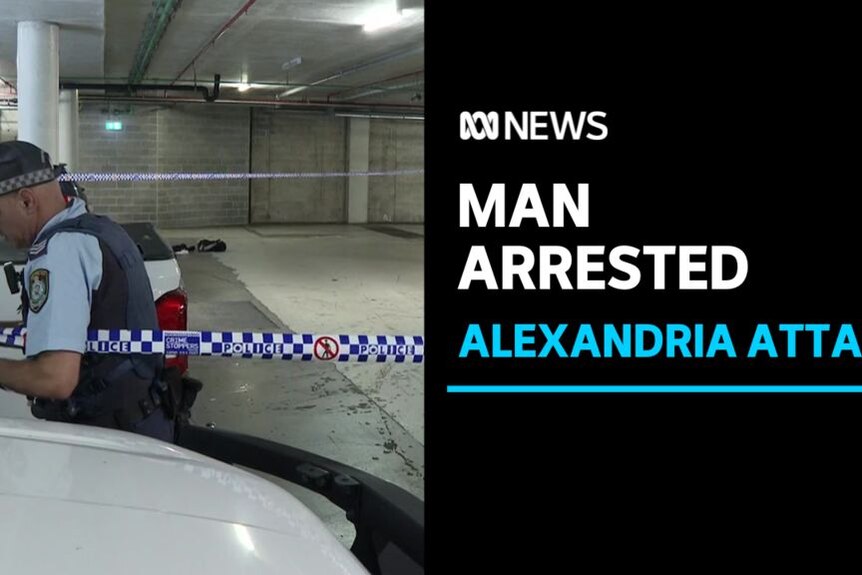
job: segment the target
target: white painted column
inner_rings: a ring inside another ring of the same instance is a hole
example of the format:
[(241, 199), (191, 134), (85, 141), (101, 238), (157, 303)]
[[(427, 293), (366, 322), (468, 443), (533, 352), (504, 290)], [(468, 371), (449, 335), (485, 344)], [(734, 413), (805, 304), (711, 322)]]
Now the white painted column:
[(59, 96), (59, 144), (57, 157), (53, 162), (67, 164), (69, 173), (78, 168), (78, 141), (79, 119), (79, 102), (77, 90), (61, 90)]
[(47, 151), (54, 162), (58, 154), (59, 92), (59, 25), (36, 21), (24, 21), (18, 23), (17, 66), (17, 84), (19, 123), (18, 139), (30, 142)]
[[(369, 118), (350, 118), (348, 129), (349, 133), (348, 152), (348, 171), (367, 172), (369, 168), (369, 144), (370, 122)], [(348, 223), (368, 223), (368, 198), (369, 178), (365, 176), (349, 177), (348, 186)]]

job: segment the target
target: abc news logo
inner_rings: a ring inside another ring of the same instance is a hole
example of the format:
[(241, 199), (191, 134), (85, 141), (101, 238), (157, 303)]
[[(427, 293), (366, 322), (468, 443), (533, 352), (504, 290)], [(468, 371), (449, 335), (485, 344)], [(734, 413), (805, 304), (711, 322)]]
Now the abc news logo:
[(506, 140), (518, 139), (523, 140), (579, 140), (584, 137), (590, 140), (604, 140), (608, 133), (607, 127), (602, 121), (607, 115), (600, 111), (586, 112), (582, 111), (576, 117), (569, 111), (563, 113), (539, 111), (517, 113), (503, 111), (502, 116), (497, 112), (465, 112), (460, 114), (460, 136), (462, 140), (500, 140), (502, 122), (502, 138)]

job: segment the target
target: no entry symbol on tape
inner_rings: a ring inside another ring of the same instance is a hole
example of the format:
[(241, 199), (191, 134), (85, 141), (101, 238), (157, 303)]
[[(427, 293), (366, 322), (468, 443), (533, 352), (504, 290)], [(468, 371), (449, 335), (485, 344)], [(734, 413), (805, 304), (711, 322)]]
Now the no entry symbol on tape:
[(326, 336), (322, 336), (315, 341), (314, 348), (314, 354), (317, 359), (322, 360), (331, 360), (337, 358), (339, 351), (339, 344), (334, 338)]

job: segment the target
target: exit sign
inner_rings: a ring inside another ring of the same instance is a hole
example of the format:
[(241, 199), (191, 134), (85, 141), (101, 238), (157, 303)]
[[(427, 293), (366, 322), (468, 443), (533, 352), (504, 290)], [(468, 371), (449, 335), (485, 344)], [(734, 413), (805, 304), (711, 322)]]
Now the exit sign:
[(111, 131), (119, 131), (123, 129), (122, 122), (118, 121), (107, 121), (105, 124), (105, 129)]

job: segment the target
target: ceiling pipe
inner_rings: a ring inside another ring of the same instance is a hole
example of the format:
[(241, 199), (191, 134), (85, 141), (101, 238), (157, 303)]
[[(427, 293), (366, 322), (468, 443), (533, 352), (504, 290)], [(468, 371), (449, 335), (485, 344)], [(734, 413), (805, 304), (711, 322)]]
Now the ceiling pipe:
[[(424, 107), (420, 107), (400, 104), (344, 104), (322, 101), (289, 102), (282, 100), (250, 99), (220, 99), (215, 104), (226, 105), (261, 106), (300, 110), (309, 110), (371, 112), (384, 113), (388, 111), (399, 114), (424, 114)], [(192, 104), (204, 104), (202, 100), (192, 98), (135, 96), (86, 95), (82, 94), (78, 99), (86, 101), (104, 101), (134, 103), (169, 103)]]
[(153, 5), (153, 9), (148, 16), (128, 79), (129, 84), (138, 84), (144, 77), (154, 54), (164, 34), (166, 29), (182, 0), (156, 0)]
[(336, 101), (347, 101), (387, 92), (402, 90), (419, 86), (424, 86), (425, 80), (421, 80), (383, 87), (375, 88), (371, 88), (354, 94), (332, 99)]
[(11, 82), (5, 79), (4, 77), (0, 76), (0, 84), (2, 84), (17, 93), (17, 89), (14, 83)]
[(213, 102), (219, 97), (220, 89), (220, 74), (215, 74), (214, 79), (213, 87), (213, 91), (211, 95), (205, 97), (205, 101), (209, 102)]
[(336, 93), (328, 95), (327, 99), (333, 101), (343, 101), (360, 98), (366, 95), (370, 95), (392, 90), (397, 90), (418, 85), (424, 84), (424, 79), (418, 80), (411, 82), (385, 86), (383, 84), (406, 78), (423, 74), (425, 70), (419, 70), (409, 73), (403, 74), (360, 86), (352, 87)]
[[(81, 90), (104, 90), (105, 92), (124, 93), (130, 96), (132, 93), (140, 91), (191, 91), (198, 92), (202, 95), (205, 102), (213, 102), (217, 100), (220, 94), (220, 75), (216, 74), (214, 78), (212, 94), (206, 86), (193, 85), (137, 84), (133, 85), (123, 84), (106, 84), (92, 83), (70, 82), (66, 81), (60, 82), (60, 89)], [(106, 96), (107, 99), (113, 99), (116, 97)]]
[(332, 80), (346, 76), (366, 69), (375, 66), (422, 52), (424, 51), (424, 46), (415, 48), (391, 54), (339, 71), (334, 74), (311, 83), (293, 88), (282, 93), (277, 97), (286, 97), (304, 90), (310, 87), (315, 87)]
[(230, 18), (208, 42), (202, 47), (185, 68), (183, 68), (170, 84), (172, 85), (178, 81), (188, 69), (192, 67), (199, 58), (232, 26), (240, 16), (247, 12), (250, 8), (258, 0), (247, 0), (243, 6)]

